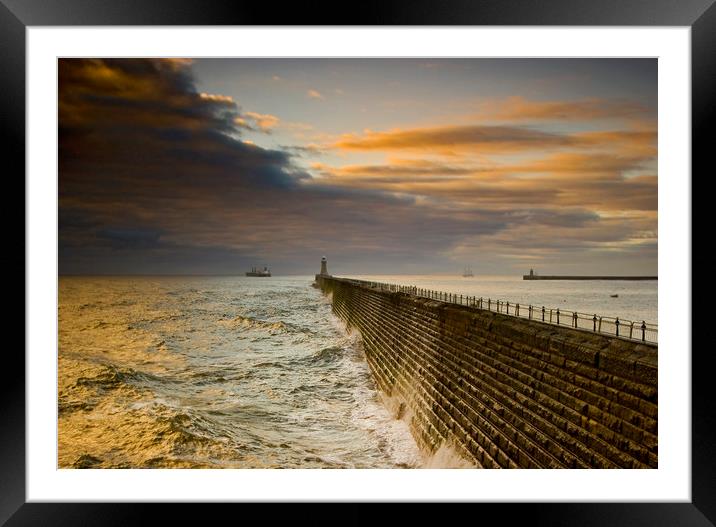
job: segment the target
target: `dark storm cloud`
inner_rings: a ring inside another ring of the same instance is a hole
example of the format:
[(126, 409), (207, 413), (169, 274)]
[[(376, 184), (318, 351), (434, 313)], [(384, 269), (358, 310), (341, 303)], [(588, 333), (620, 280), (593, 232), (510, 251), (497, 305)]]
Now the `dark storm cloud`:
[(142, 249), (155, 248), (159, 246), (159, 240), (161, 233), (157, 231), (147, 230), (123, 229), (102, 229), (97, 232), (98, 239), (107, 242), (110, 247), (121, 249)]
[[(95, 272), (155, 272), (164, 265), (169, 272), (198, 270), (224, 272), (227, 260), (239, 267), (270, 255), (272, 260), (301, 261), (328, 249), (337, 252), (346, 239), (365, 259), (386, 253), (415, 256), (423, 250), (440, 251), (467, 233), (494, 233), (502, 227), (501, 218), (487, 213), (459, 219), (445, 212), (416, 208), (414, 197), (391, 195), (378, 190), (346, 189), (328, 185), (302, 185), (309, 175), (292, 163), (292, 156), (284, 151), (265, 149), (242, 141), (242, 113), (230, 97), (197, 92), (186, 63), (162, 60), (90, 60), (62, 59), (59, 64), (60, 272), (82, 272), (89, 267)], [(420, 237), (421, 249), (412, 242)], [(210, 262), (220, 254), (223, 261)], [(185, 264), (172, 261), (172, 254)]]
[(239, 138), (239, 128), (234, 121), (241, 116), (238, 106), (228, 98), (197, 93), (186, 68), (171, 61), (134, 59), (130, 60), (86, 60), (66, 59), (60, 61), (59, 146), (61, 192), (76, 182), (83, 192), (90, 190), (93, 184), (124, 182), (132, 170), (137, 172), (136, 180), (152, 179), (145, 184), (167, 188), (183, 180), (192, 181), (202, 177), (204, 185), (210, 181), (216, 184), (243, 185), (259, 179), (263, 186), (287, 186), (293, 183), (293, 176), (284, 170), (290, 167), (290, 157), (283, 152), (265, 150), (242, 142)]

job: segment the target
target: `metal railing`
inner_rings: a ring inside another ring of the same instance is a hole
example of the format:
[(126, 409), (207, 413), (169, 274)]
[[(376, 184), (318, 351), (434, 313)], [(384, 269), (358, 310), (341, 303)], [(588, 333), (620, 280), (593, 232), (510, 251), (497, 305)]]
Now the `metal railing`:
[(530, 304), (523, 304), (496, 299), (465, 295), (427, 289), (414, 286), (409, 286), (344, 278), (326, 277), (336, 280), (353, 283), (386, 292), (397, 292), (409, 294), (442, 302), (456, 304), (555, 325), (571, 327), (577, 329), (633, 340), (652, 343), (658, 343), (658, 325), (641, 321), (634, 321), (616, 317), (610, 317)]

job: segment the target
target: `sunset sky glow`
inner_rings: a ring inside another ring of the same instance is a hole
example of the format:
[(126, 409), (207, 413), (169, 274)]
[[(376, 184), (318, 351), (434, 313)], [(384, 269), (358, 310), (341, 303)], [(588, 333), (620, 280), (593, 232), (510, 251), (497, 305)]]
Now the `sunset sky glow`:
[(476, 274), (520, 275), (532, 268), (544, 274), (657, 274), (657, 63), (656, 59), (63, 59), (59, 60), (59, 267), (62, 274), (242, 274), (252, 266), (269, 265), (276, 275), (317, 273), (321, 255), (327, 255), (330, 269), (338, 274), (458, 274), (469, 264)]

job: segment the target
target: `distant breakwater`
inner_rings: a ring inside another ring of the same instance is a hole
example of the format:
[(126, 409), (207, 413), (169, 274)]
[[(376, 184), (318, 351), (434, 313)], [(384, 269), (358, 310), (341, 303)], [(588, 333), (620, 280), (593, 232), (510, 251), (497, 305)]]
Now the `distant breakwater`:
[(658, 468), (658, 430), (657, 346), (511, 316), (468, 305), (458, 305), (399, 291), (384, 290), (359, 281), (316, 275), (316, 286), (331, 297), (333, 311), (349, 327), (360, 331), (367, 359), (377, 384), (398, 417), (406, 419), (419, 446), (429, 454), (448, 449), (475, 467), (489, 468)]
[(658, 276), (583, 276), (539, 275), (530, 274), (528, 275), (523, 275), (523, 280), (584, 280), (607, 281), (611, 280), (622, 281), (654, 281), (658, 280)]

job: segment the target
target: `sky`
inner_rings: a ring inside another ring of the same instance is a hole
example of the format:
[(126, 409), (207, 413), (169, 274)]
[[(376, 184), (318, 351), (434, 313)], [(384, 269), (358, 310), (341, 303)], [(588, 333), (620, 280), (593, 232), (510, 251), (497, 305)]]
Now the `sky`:
[(657, 275), (657, 59), (264, 59), (170, 59), (59, 59), (59, 274), (242, 274), (254, 266), (269, 266), (274, 274), (316, 274), (325, 255), (334, 274), (460, 274), (467, 265), (478, 275), (522, 275), (532, 269), (541, 274)]

